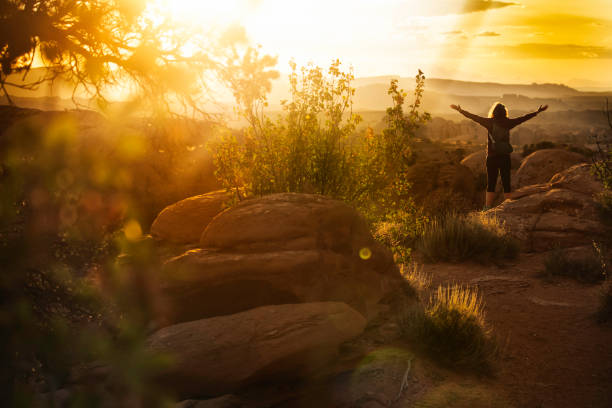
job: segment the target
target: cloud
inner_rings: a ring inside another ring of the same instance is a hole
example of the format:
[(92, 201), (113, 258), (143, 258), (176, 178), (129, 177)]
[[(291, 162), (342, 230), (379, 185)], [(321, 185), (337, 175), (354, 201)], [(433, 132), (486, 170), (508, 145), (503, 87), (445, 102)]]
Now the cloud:
[(461, 30), (455, 30), (451, 31), (445, 32), (443, 34), (451, 36), (460, 35), (464, 34), (465, 33)]
[(434, 1), (422, 1), (412, 5), (408, 9), (404, 3), (396, 6), (394, 15), (416, 16), (429, 17), (442, 16), (459, 15), (480, 12), (484, 12), (489, 10), (498, 9), (519, 5), (519, 3), (509, 1), (487, 0), (436, 0)]
[(490, 31), (484, 31), (486, 32), (482, 32), (478, 34), (477, 35), (477, 36), (486, 37), (494, 37), (501, 36), (501, 34), (496, 32)]
[(510, 6), (517, 5), (517, 3), (511, 2), (500, 1), (474, 0), (469, 0), (465, 2), (463, 9), (463, 13), (469, 13), (489, 10), (490, 9), (495, 9), (502, 8)]
[(525, 43), (514, 46), (495, 47), (495, 49), (507, 57), (517, 58), (540, 59), (612, 59), (612, 48), (600, 46), (587, 46), (572, 44), (559, 44), (537, 43)]

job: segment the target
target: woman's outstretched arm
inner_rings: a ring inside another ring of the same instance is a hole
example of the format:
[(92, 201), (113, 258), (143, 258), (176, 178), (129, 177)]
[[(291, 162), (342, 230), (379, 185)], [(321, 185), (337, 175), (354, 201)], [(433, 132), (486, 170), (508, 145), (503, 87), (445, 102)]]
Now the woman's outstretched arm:
[(460, 113), (466, 117), (478, 123), (486, 128), (489, 128), (490, 119), (476, 115), (462, 109), (459, 105), (453, 105), (450, 105), (451, 108), (458, 111)]
[(538, 109), (537, 111), (533, 112), (517, 118), (511, 119), (510, 118), (511, 126), (512, 127), (513, 127), (517, 126), (526, 121), (533, 118), (534, 117), (539, 113), (546, 110), (548, 107), (548, 105), (541, 105)]

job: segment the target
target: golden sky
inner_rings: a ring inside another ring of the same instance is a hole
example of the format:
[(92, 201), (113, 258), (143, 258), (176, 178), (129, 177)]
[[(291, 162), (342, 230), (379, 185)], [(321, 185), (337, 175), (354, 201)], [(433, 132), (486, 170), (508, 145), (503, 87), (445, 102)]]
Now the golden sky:
[(612, 87), (612, 0), (429, 0), (213, 0), (160, 0), (179, 18), (188, 19), (197, 24), (214, 25), (240, 24), (245, 28), (251, 41), (262, 46), (264, 51), (279, 56), (278, 70), (287, 71), (287, 62), (293, 58), (299, 65), (310, 61), (326, 67), (332, 59), (339, 58), (347, 65), (353, 65), (356, 76), (387, 75), (413, 76), (419, 67), (429, 76), (469, 80), (526, 83), (537, 82), (565, 83), (577, 87)]

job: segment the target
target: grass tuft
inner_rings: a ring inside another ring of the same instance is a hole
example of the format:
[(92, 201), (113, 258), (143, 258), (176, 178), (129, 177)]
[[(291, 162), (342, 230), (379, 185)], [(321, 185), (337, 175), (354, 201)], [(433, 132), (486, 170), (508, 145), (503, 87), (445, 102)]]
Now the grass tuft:
[(468, 369), (483, 372), (489, 372), (491, 368), (491, 361), (498, 353), (497, 343), (486, 326), (484, 316), (484, 305), (481, 298), (475, 289), (458, 285), (439, 286), (426, 308), (419, 304), (407, 306), (399, 318), (400, 329), (404, 338), (442, 365)]
[(496, 218), (482, 214), (463, 215), (450, 213), (431, 222), (427, 225), (418, 246), (427, 261), (457, 261), (474, 260), (480, 262), (487, 262), (495, 260), (515, 258), (519, 251), (519, 245), (517, 241), (506, 233), (502, 225)]
[(402, 276), (409, 285), (413, 288), (416, 293), (423, 293), (431, 285), (432, 279), (431, 275), (424, 272), (422, 266), (419, 266), (415, 263), (408, 264), (404, 264), (400, 266), (400, 271)]

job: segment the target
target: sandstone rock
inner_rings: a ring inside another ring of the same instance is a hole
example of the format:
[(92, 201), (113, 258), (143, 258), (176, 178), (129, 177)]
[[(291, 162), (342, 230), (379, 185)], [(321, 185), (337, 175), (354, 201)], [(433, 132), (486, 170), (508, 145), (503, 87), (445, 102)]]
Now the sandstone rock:
[(156, 239), (176, 244), (191, 243), (197, 243), (204, 230), (211, 220), (224, 209), (224, 206), (231, 196), (226, 192), (222, 190), (212, 192), (187, 198), (164, 208), (155, 219), (151, 227), (151, 235)]
[(593, 195), (600, 191), (602, 186), (589, 171), (589, 166), (585, 164), (579, 164), (554, 175), (549, 183), (543, 183), (524, 187), (516, 191), (514, 195), (515, 199), (506, 201), (488, 212), (502, 220), (510, 232), (525, 244), (526, 249), (537, 251), (544, 251), (560, 246), (564, 248), (588, 244), (594, 239), (598, 240), (608, 236), (611, 230), (600, 221), (596, 205), (593, 199)]
[(338, 252), (357, 254), (360, 249), (366, 247), (372, 248), (375, 243), (364, 220), (349, 206), (339, 201), (322, 196), (309, 194), (284, 193), (271, 195), (241, 202), (214, 219), (203, 232), (200, 242), (200, 247), (237, 251), (270, 251), (304, 249), (326, 249)]
[(238, 397), (230, 394), (215, 398), (203, 400), (185, 400), (175, 405), (175, 408), (243, 408), (246, 406), (245, 401)]
[(360, 314), (345, 304), (333, 302), (293, 304), (277, 306), (267, 306), (232, 315), (189, 322), (167, 327), (155, 332), (148, 340), (148, 347), (155, 352), (169, 353), (175, 357), (175, 365), (160, 379), (183, 398), (224, 395), (247, 385), (259, 382), (300, 378), (313, 373), (334, 357), (340, 344), (357, 336), (364, 330), (366, 321)]
[(230, 314), (265, 305), (332, 300), (345, 302), (369, 318), (374, 316), (378, 310), (377, 304), (400, 280), (390, 255), (387, 261), (387, 269), (377, 269), (375, 259), (362, 259), (356, 254), (351, 255), (318, 249), (247, 253), (235, 252), (222, 252), (199, 249), (190, 251), (167, 262), (164, 267), (161, 289), (165, 302), (164, 315), (161, 323), (178, 322)]
[(406, 180), (412, 183), (411, 192), (418, 203), (427, 197), (433, 192), (440, 189), (459, 193), (471, 199), (475, 190), (475, 183), (474, 176), (469, 168), (461, 164), (434, 162), (418, 162), (410, 167), (406, 175)]
[(202, 235), (201, 244), (204, 248), (189, 251), (166, 262), (160, 276), (161, 293), (166, 305), (160, 324), (167, 324), (235, 313), (264, 305), (332, 300), (345, 302), (369, 318), (375, 316), (379, 309), (378, 302), (402, 279), (389, 250), (373, 239), (364, 220), (352, 208), (341, 202), (320, 196), (304, 194), (279, 194), (243, 202), (215, 217)]
[(545, 183), (549, 182), (550, 178), (557, 173), (561, 172), (577, 164), (585, 161), (585, 157), (577, 153), (568, 151), (561, 149), (543, 149), (535, 152), (526, 157), (522, 163), (516, 174), (517, 187), (521, 187), (541, 183)]
[(603, 190), (603, 186), (602, 182), (591, 174), (591, 165), (586, 163), (575, 165), (555, 175), (550, 179), (550, 183), (553, 188), (561, 188), (570, 190), (592, 196), (599, 193)]

